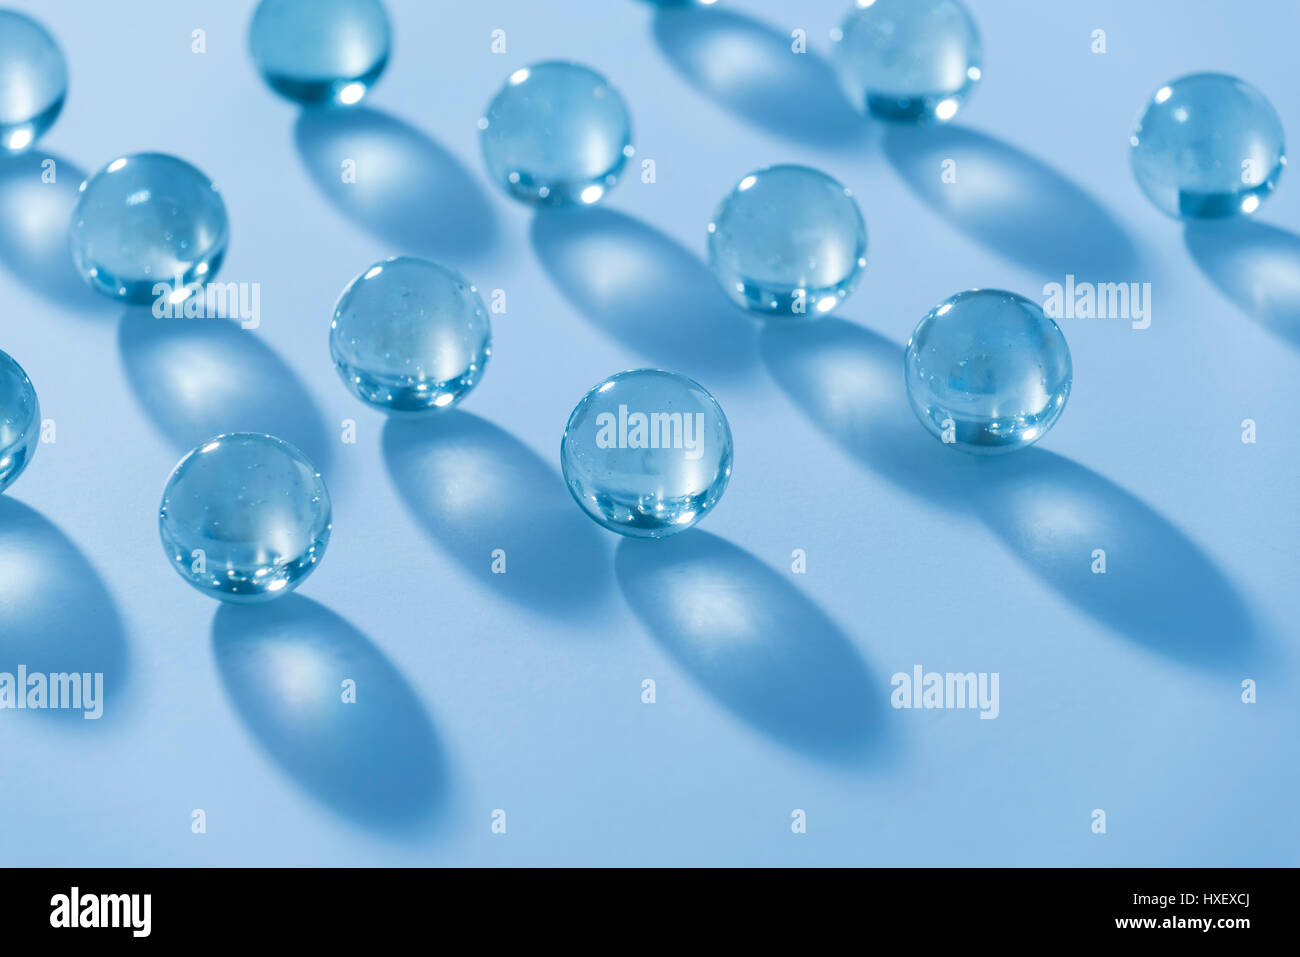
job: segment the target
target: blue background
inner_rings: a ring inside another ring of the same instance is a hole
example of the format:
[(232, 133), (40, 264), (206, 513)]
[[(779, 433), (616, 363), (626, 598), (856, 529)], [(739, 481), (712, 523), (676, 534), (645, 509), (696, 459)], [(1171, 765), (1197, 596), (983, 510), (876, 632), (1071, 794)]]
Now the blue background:
[[(262, 84), (245, 50), (252, 3), (179, 3), (18, 2), (50, 27), (70, 61), (70, 98), (55, 126), (27, 157), (0, 166), (0, 345), (28, 369), (58, 436), (0, 501), (1, 670), (48, 665), (107, 672), (106, 716), (0, 712), (0, 860), (7, 864), (1293, 864), (1297, 862), (1297, 383), (1300, 374), (1300, 186), (1293, 171), (1249, 224), (1187, 231), (1145, 201), (1128, 170), (1127, 135), (1145, 100), (1166, 80), (1202, 69), (1241, 74), (1271, 98), (1292, 138), (1300, 137), (1294, 46), (1300, 15), (1292, 1), (971, 0), (986, 45), (984, 79), (953, 125), (918, 137), (854, 117), (835, 88), (824, 56), (845, 3), (740, 2), (666, 16), (635, 0), (439, 3), (390, 0), (395, 56), (361, 111), (306, 119)], [(1062, 419), (1035, 450), (994, 463), (965, 458), (928, 437), (905, 404), (900, 352), (919, 317), (948, 294), (977, 285), (1040, 292), (1066, 276), (1153, 283), (1153, 323), (1139, 332), (1122, 320), (1061, 320), (1075, 363), (1074, 391)], [(222, 608), (182, 583), (163, 557), (154, 518), (165, 477), (183, 452), (212, 433), (240, 428), (273, 430), (314, 456), (333, 491), (336, 529), (324, 563), (295, 595), (262, 608)], [(729, 415), (737, 448), (730, 490), (697, 530), (661, 545), (624, 543), (583, 517), (558, 477), (558, 436), (583, 391), (614, 371), (646, 364), (676, 369), (707, 384)], [(233, 238), (220, 279), (261, 283), (262, 326), (253, 333), (211, 320), (164, 325), (85, 290), (66, 257), (66, 221), (80, 179), (121, 153), (170, 151), (198, 165), (222, 188)], [(329, 362), (326, 327), (336, 295), (369, 263), (396, 253), (431, 255), (508, 296), (485, 379), (459, 410), (426, 425), (389, 425), (345, 391)], [(702, 260), (711, 209), (744, 173), (776, 161), (813, 164), (845, 182), (860, 201), (871, 237), (862, 285), (831, 319), (801, 328), (763, 328), (725, 303)], [(498, 85), (519, 65), (558, 56), (605, 71), (632, 108), (638, 157), (656, 160), (657, 183), (629, 174), (601, 207), (579, 216), (535, 215), (484, 179), (475, 122)], [(1001, 713), (891, 710), (889, 677), (914, 667), (1000, 673)], [(358, 159), (360, 183), (339, 184), (341, 158)], [(40, 185), (38, 162), (55, 157), (58, 183)], [(490, 575), (491, 549), (507, 549), (508, 574)], [(344, 677), (358, 681), (358, 704), (338, 704)], [(1108, 575), (1089, 573), (1093, 548), (1108, 551)], [(792, 29), (807, 30), (809, 53), (790, 53)], [(958, 184), (940, 183), (942, 159), (957, 160)], [(1241, 703), (1242, 679), (1258, 681), (1258, 704)], [(657, 704), (640, 703), (642, 679), (657, 681)], [(507, 54), (489, 52), (494, 28), (507, 30)], [(1090, 832), (1094, 808), (1107, 811), (1108, 834)], [(508, 833), (491, 834), (492, 810), (507, 811)], [(357, 444), (340, 442), (342, 420), (356, 419)], [(792, 550), (806, 550), (807, 574), (791, 574)], [(207, 30), (207, 53), (190, 52), (193, 29)], [(191, 833), (192, 809), (206, 811), (207, 834)], [(807, 834), (791, 834), (794, 808), (807, 812)], [(1244, 418), (1257, 422), (1258, 443), (1241, 443)], [(1107, 31), (1107, 53), (1089, 52), (1096, 28)]]

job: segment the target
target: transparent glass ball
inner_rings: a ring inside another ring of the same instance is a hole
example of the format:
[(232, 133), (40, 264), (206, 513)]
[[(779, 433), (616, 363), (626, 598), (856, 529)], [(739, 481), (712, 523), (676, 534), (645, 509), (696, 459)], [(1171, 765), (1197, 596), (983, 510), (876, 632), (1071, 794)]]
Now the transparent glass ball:
[(978, 27), (961, 0), (858, 0), (833, 35), (833, 61), (846, 96), (857, 109), (883, 119), (904, 122), (948, 121), (955, 115), (982, 76), (982, 50)]
[(591, 389), (572, 412), (561, 441), (562, 471), (573, 498), (592, 519), (608, 529), (629, 537), (660, 538), (681, 532), (694, 525), (718, 503), (730, 478), (733, 456), (732, 434), (723, 411), (712, 395), (695, 381), (676, 373), (643, 369), (616, 374)]
[(600, 201), (617, 181), (633, 151), (630, 115), (623, 99), (603, 75), (585, 66), (563, 61), (547, 61), (516, 70), (493, 99), (479, 122), (483, 155), (490, 176), (512, 196), (538, 206), (588, 205)]
[(854, 289), (866, 264), (867, 230), (859, 208), (849, 189), (824, 173), (806, 166), (784, 165), (758, 170), (744, 177), (718, 207), (708, 227), (709, 264), (726, 294), (740, 306), (761, 313), (799, 319), (826, 314), (836, 308)]
[(450, 407), (461, 400), (479, 382), (491, 353), (491, 331), (487, 312), (475, 287), (458, 272), (428, 260), (414, 257), (394, 257), (374, 265), (351, 282), (339, 298), (330, 327), (330, 351), (337, 371), (349, 389), (363, 401), (386, 412), (422, 412)]
[(250, 47), (255, 63), (269, 85), (282, 96), (305, 105), (330, 105), (348, 106), (358, 103), (382, 74), (391, 52), (391, 29), (385, 9), (379, 0), (261, 0), (255, 11), (250, 28)]
[(109, 297), (133, 303), (149, 303), (160, 295), (160, 283), (187, 285), (211, 280), (219, 269), (230, 236), (226, 206), (215, 186), (202, 172), (183, 160), (166, 154), (142, 153), (117, 158), (83, 182), (70, 226), (70, 245), (77, 269), (93, 288)]
[(22, 474), (34, 455), (39, 442), (41, 417), (37, 394), (27, 374), (17, 362), (4, 352), (0, 350), (0, 492), (4, 491)]
[(175, 468), (166, 484), (159, 512), (159, 532), (165, 552), (176, 571), (198, 591), (224, 601), (247, 603), (270, 600), (291, 591), (313, 571), (324, 555), (332, 527), (331, 501), (322, 477), (313, 464), (294, 446), (264, 433), (234, 433), (214, 437), (186, 455)]
[(1221, 218), (1253, 213), (1276, 188), (1286, 163), (1284, 135), (1279, 115), (1260, 91), (1242, 80), (1222, 74), (1204, 73), (1183, 77), (1160, 88), (1148, 103), (1130, 138), (1130, 162), (1139, 186), (1154, 205), (1170, 217), (1191, 219)]
[(1037, 441), (1052, 427), (1065, 407), (1073, 380), (1070, 352), (1061, 330), (1037, 303), (1017, 294), (999, 290), (971, 290), (951, 296), (926, 315), (917, 326), (905, 351), (905, 379), (910, 404), (921, 423), (942, 442), (978, 454), (1003, 453), (1025, 448)]
[(20, 152), (28, 148), (54, 123), (65, 101), (68, 79), (65, 59), (56, 42), (40, 23), (15, 11), (0, 10), (0, 155)]

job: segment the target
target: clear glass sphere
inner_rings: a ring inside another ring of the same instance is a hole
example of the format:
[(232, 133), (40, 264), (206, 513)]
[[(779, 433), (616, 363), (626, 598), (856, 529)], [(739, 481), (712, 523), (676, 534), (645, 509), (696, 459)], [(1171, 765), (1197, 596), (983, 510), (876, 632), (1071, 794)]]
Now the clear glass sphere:
[(662, 538), (688, 529), (714, 507), (724, 491), (731, 475), (734, 442), (723, 410), (710, 393), (692, 379), (670, 372), (645, 369), (618, 373), (590, 390), (571, 414), (561, 442), (562, 470), (572, 496), (589, 516), (604, 527), (629, 537)]
[(884, 119), (911, 122), (951, 120), (981, 77), (982, 50), (978, 29), (966, 7), (958, 0), (858, 0), (833, 35), (833, 61), (847, 97), (857, 109)]
[(204, 174), (181, 159), (166, 154), (144, 153), (117, 158), (82, 183), (70, 228), (71, 249), (78, 270), (92, 287), (110, 297), (134, 303), (148, 303), (161, 294), (157, 284), (207, 282), (216, 274), (225, 252), (229, 234), (227, 210), (218, 190)]
[(330, 104), (348, 106), (358, 103), (383, 72), (391, 52), (391, 31), (387, 14), (379, 0), (262, 0), (254, 14), (250, 29), (250, 47), (254, 61), (268, 84), (280, 95), (304, 105)]
[(917, 325), (905, 352), (906, 387), (912, 408), (924, 426), (941, 441), (971, 453), (1003, 453), (1027, 447), (1043, 436), (1053, 425), (1066, 405), (1072, 381), (1071, 355), (1061, 330), (1039, 305), (1021, 295), (999, 290), (972, 290), (953, 295), (931, 311)]
[(350, 390), (368, 404), (387, 412), (420, 412), (450, 407), (461, 400), (479, 382), (491, 353), (491, 333), (488, 315), (476, 288), (458, 272), (423, 258), (397, 256), (376, 264), (350, 282), (338, 300), (330, 327), (330, 350), (336, 369)]
[(1132, 169), (1141, 189), (1157, 208), (1175, 218), (1220, 218), (1253, 213), (1277, 185), (1286, 162), (1283, 128), (1277, 113), (1261, 92), (1242, 80), (1222, 74), (1204, 73), (1185, 77), (1160, 88), (1147, 105), (1130, 138)]
[(622, 97), (601, 74), (584, 66), (564, 61), (549, 61), (516, 70), (493, 99), (479, 122), (483, 154), (490, 177), (517, 198), (538, 205), (576, 205), (597, 203), (617, 181), (632, 152), (630, 115)]
[(26, 468), (36, 450), (39, 440), (41, 418), (37, 395), (28, 376), (19, 364), (4, 352), (0, 350), (0, 493), (10, 486)]
[(720, 204), (708, 226), (709, 262), (724, 291), (739, 305), (758, 312), (794, 318), (812, 317), (830, 312), (853, 291), (866, 264), (867, 231), (863, 217), (850, 191), (837, 181), (814, 168), (783, 164), (747, 174)]
[(312, 572), (323, 556), (331, 533), (331, 502), (325, 483), (313, 464), (296, 447), (263, 433), (236, 433), (217, 436), (185, 455), (166, 483), (159, 514), (160, 537), (168, 557), (176, 571), (197, 590), (217, 599), (245, 603), (263, 601), (288, 593)]
[(41, 24), (19, 13), (0, 9), (0, 156), (23, 151), (33, 144), (54, 122), (61, 110), (66, 96), (68, 79), (65, 59), (58, 45)]

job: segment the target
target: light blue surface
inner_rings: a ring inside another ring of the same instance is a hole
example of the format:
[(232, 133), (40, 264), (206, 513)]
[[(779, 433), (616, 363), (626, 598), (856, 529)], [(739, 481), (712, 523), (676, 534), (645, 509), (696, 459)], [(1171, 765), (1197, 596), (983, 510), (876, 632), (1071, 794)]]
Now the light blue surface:
[[(0, 345), (29, 371), (58, 434), (0, 501), (0, 671), (68, 662), (106, 674), (101, 720), (64, 712), (0, 712), (0, 860), (8, 864), (669, 864), (1297, 864), (1295, 817), (1299, 502), (1294, 397), (1300, 374), (1300, 190), (1285, 182), (1253, 221), (1184, 230), (1145, 200), (1129, 170), (1128, 135), (1150, 92), (1172, 77), (1207, 69), (1244, 76), (1300, 131), (1293, 44), (1300, 18), (1293, 2), (972, 2), (987, 54), (980, 92), (949, 126), (907, 131), (855, 119), (825, 59), (841, 3), (734, 2), (679, 20), (640, 2), (502, 3), (391, 3), (395, 57), (367, 103), (342, 118), (305, 117), (265, 87), (246, 50), (251, 3), (119, 4), (18, 3), (44, 20), (67, 53), (72, 81), (64, 113), (37, 150), (0, 167)], [(1152, 322), (1062, 318), (1076, 373), (1068, 414), (1036, 448), (994, 460), (954, 454), (928, 436), (907, 407), (900, 356), (919, 317), (952, 292), (981, 285), (1039, 295), (1071, 273), (1081, 282), (1152, 282)], [(299, 592), (260, 608), (222, 608), (178, 581), (158, 546), (155, 515), (164, 479), (182, 453), (211, 434), (268, 430), (297, 444), (323, 471), (336, 507), (329, 556)], [(664, 542), (623, 542), (586, 519), (559, 477), (558, 435), (583, 392), (616, 370), (667, 366), (702, 381), (726, 408), (737, 447), (728, 493), (699, 528)], [(159, 321), (91, 293), (67, 260), (66, 223), (85, 170), (139, 149), (187, 156), (220, 186), (233, 224), (224, 280), (261, 283), (262, 323)], [(323, 332), (340, 288), (366, 264), (399, 253), (430, 256), (509, 296), (494, 324), (493, 372), (436, 430), (370, 413), (337, 381)], [(708, 215), (744, 172), (782, 161), (821, 167), (854, 191), (872, 228), (872, 257), (856, 294), (820, 322), (759, 326), (729, 303), (704, 264)], [(483, 173), (476, 120), (503, 78), (519, 66), (556, 56), (592, 64), (627, 97), (654, 184), (629, 174), (599, 207), (556, 218), (509, 199)], [(1000, 714), (891, 708), (891, 676), (923, 669), (1000, 674)], [(806, 30), (810, 53), (790, 54), (792, 30)], [(358, 182), (340, 183), (342, 159), (358, 160)], [(339, 704), (343, 678), (356, 680), (357, 704)], [(492, 549), (508, 551), (508, 574), (492, 574)], [(40, 183), (42, 158), (56, 159), (57, 183)], [(1108, 574), (1090, 573), (1095, 548), (1107, 550)], [(1243, 679), (1257, 681), (1258, 704), (1241, 703)], [(507, 53), (491, 54), (492, 30), (507, 30)], [(807, 812), (807, 834), (791, 833), (793, 810)], [(1090, 832), (1096, 808), (1107, 811), (1107, 834)], [(206, 834), (191, 833), (193, 809), (206, 811)]]
[(710, 266), (726, 294), (741, 307), (777, 317), (804, 319), (829, 313), (856, 288), (866, 263), (867, 229), (852, 193), (829, 175), (806, 166), (784, 164), (757, 170), (744, 176), (718, 206), (708, 225)]
[(1006, 290), (966, 290), (944, 300), (924, 316), (906, 345), (905, 378), (910, 405), (923, 425), (941, 441), (963, 451), (981, 454), (1013, 452), (1033, 444), (1049, 431), (1066, 406), (1072, 377), (1069, 347), (1058, 326), (1038, 303)]
[(1238, 78), (1222, 74), (1200, 73), (1175, 80), (1156, 91), (1134, 130), (1130, 141), (1132, 166), (1139, 185), (1156, 206), (1174, 218), (1220, 218), (1253, 213), (1276, 188), (1286, 164), (1284, 131), (1275, 109), (1260, 91)]
[(213, 437), (181, 459), (166, 483), (159, 511), (159, 533), (165, 553), (180, 576), (207, 597), (226, 601), (252, 603), (279, 599), (299, 585), (323, 560), (331, 531), (331, 501), (321, 474), (299, 450), (277, 437), (260, 433), (235, 433)]
[(633, 151), (631, 119), (624, 99), (602, 74), (581, 64), (563, 61), (546, 61), (512, 71), (479, 120), (483, 158), (491, 178), (508, 193), (525, 202), (546, 206), (591, 205), (601, 200), (617, 182)]
[(473, 389), (483, 375), (491, 352), (491, 331), (487, 312), (475, 286), (454, 270), (419, 257), (392, 257), (367, 268), (342, 292), (330, 324), (330, 353), (341, 379), (357, 397), (383, 411), (418, 413), (441, 410), (458, 402)]

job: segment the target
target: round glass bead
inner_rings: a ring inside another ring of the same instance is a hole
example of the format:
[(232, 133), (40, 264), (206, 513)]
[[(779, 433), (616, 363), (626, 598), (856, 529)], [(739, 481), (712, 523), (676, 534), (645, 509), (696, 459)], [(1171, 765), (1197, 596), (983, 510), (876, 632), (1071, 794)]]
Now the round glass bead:
[(72, 252), (78, 270), (93, 288), (111, 297), (134, 303), (148, 303), (158, 296), (157, 284), (209, 282), (220, 266), (228, 241), (228, 220), (225, 205), (214, 184), (201, 172), (181, 159), (165, 154), (143, 153), (118, 158), (82, 183), (70, 230)]
[(1276, 187), (1286, 162), (1283, 129), (1277, 113), (1261, 92), (1239, 79), (1221, 74), (1203, 73), (1185, 77), (1160, 88), (1145, 109), (1130, 138), (1132, 169), (1141, 189), (1157, 208), (1175, 218), (1220, 218), (1252, 213)]
[(958, 0), (859, 0), (833, 34), (833, 61), (846, 95), (857, 109), (884, 119), (911, 122), (952, 119), (981, 76), (982, 51), (978, 28), (965, 6)]
[(1033, 444), (1051, 428), (1066, 404), (1072, 381), (1070, 350), (1060, 329), (1038, 304), (1022, 296), (1001, 290), (972, 290), (953, 295), (927, 314), (916, 327), (905, 352), (906, 387), (912, 408), (925, 427), (945, 444), (952, 444), (965, 451), (984, 454), (1015, 451)]
[(385, 69), (391, 50), (391, 32), (388, 17), (379, 0), (262, 0), (254, 14), (250, 29), (250, 47), (254, 61), (268, 84), (280, 95), (305, 105), (331, 104), (349, 106), (359, 102)]
[(28, 376), (18, 363), (7, 354), (0, 350), (0, 493), (12, 484), (25, 469), (35, 452), (39, 439), (41, 417), (37, 395)]
[(561, 61), (547, 61), (514, 71), (479, 121), (483, 154), (490, 176), (516, 198), (539, 205), (591, 204), (599, 201), (616, 182), (631, 154), (631, 120), (623, 98), (602, 75), (582, 65)]
[(618, 373), (590, 390), (570, 415), (561, 443), (562, 471), (572, 495), (587, 514), (602, 526), (629, 537), (662, 538), (688, 529), (712, 509), (723, 493), (731, 475), (734, 442), (723, 410), (710, 393), (692, 379), (670, 372), (645, 369)]
[(460, 401), (479, 382), (491, 353), (491, 334), (489, 318), (475, 286), (454, 270), (418, 257), (394, 257), (372, 266), (348, 285), (337, 302), (330, 328), (330, 351), (337, 371), (349, 389), (363, 401), (386, 412), (421, 412), (449, 407)]
[(331, 501), (320, 473), (300, 451), (279, 439), (262, 433), (236, 433), (217, 436), (184, 456), (166, 483), (159, 514), (160, 537), (167, 555), (177, 572), (198, 591), (225, 601), (248, 603), (269, 600), (290, 591), (312, 572), (324, 554), (331, 532)]
[(50, 34), (37, 22), (17, 12), (0, 9), (0, 155), (21, 152), (37, 140), (54, 122), (62, 108), (67, 93), (67, 68), (62, 52)]
[(837, 181), (816, 169), (794, 165), (782, 165), (759, 170), (744, 177), (718, 207), (708, 227), (709, 260), (712, 270), (728, 295), (741, 307), (768, 314), (801, 319), (828, 313), (853, 291), (866, 264), (867, 233), (863, 217), (850, 191)]

